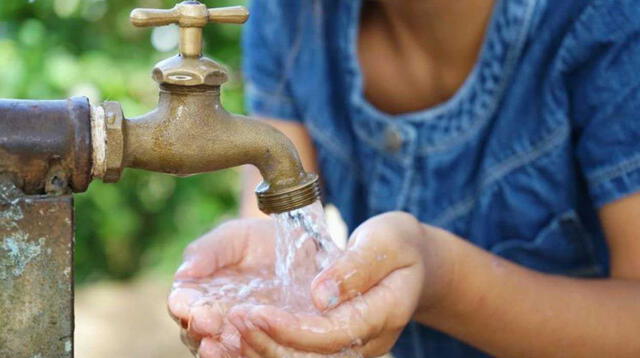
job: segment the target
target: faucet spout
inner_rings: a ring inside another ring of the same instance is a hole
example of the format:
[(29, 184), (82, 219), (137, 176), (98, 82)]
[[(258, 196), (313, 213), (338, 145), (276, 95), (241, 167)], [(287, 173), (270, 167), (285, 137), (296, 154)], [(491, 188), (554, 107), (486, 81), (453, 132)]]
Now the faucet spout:
[(265, 181), (274, 186), (291, 185), (305, 174), (298, 155), (290, 140), (276, 129), (262, 122), (227, 112), (219, 102), (219, 87), (183, 88), (175, 87), (168, 90), (165, 85), (161, 90), (158, 108), (140, 117), (124, 120), (124, 163), (126, 167), (137, 168), (179, 175), (187, 175), (208, 172), (252, 163), (259, 169)]
[(317, 176), (304, 171), (298, 154), (292, 142), (282, 133), (265, 123), (242, 116), (229, 113), (220, 105), (219, 86), (175, 86), (162, 84), (157, 108), (139, 117), (130, 119), (122, 118), (122, 167), (136, 168), (177, 175), (188, 175), (213, 171), (248, 164), (256, 166), (263, 177), (263, 181), (256, 190), (261, 211), (269, 213), (286, 211), (306, 205), (316, 200), (319, 195)]

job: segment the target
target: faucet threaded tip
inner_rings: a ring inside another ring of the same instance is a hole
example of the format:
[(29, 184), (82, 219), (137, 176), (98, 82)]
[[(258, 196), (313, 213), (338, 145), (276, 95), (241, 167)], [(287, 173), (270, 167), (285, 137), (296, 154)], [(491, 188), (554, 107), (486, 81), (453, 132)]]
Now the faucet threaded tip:
[(317, 174), (308, 173), (300, 183), (282, 190), (271, 191), (261, 185), (256, 189), (256, 193), (258, 200), (258, 205), (260, 210), (267, 214), (280, 213), (304, 207), (320, 199), (320, 190)]

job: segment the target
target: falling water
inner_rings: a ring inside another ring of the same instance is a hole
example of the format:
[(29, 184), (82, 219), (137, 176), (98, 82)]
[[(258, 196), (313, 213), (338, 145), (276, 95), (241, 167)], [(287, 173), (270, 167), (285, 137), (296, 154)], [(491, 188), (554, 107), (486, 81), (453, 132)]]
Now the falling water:
[[(223, 312), (237, 304), (264, 304), (273, 305), (293, 313), (313, 313), (322, 314), (312, 303), (310, 285), (314, 277), (333, 262), (342, 253), (328, 234), (323, 207), (318, 201), (308, 206), (272, 216), (276, 225), (275, 250), (275, 264), (273, 268), (251, 273), (220, 269), (213, 277), (204, 280), (176, 282), (173, 289), (197, 289), (202, 297), (191, 305), (205, 305), (214, 303)], [(332, 357), (361, 357), (354, 351), (348, 350)]]
[(316, 275), (334, 261), (339, 256), (340, 251), (328, 234), (323, 208), (320, 203), (317, 202), (308, 206), (284, 213), (273, 215), (276, 223), (276, 249), (275, 272), (280, 294), (280, 306), (293, 311), (315, 311), (310, 294), (310, 283)]

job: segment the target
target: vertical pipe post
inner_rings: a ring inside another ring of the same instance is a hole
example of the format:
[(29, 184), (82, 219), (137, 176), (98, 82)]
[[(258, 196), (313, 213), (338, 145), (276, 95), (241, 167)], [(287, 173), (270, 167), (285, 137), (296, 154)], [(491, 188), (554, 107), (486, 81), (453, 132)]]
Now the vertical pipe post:
[(18, 188), (5, 178), (0, 177), (0, 357), (24, 358), (73, 357), (73, 331), (74, 327), (73, 304), (73, 204), (71, 195), (53, 196), (25, 196)]

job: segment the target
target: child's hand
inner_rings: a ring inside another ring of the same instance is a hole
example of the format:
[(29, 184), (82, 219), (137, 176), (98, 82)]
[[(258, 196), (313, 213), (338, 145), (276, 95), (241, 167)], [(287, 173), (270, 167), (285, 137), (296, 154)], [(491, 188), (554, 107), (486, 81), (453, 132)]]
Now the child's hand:
[[(239, 347), (239, 336), (236, 328), (225, 322), (225, 316), (229, 308), (237, 303), (226, 300), (214, 301), (210, 298), (206, 298), (206, 304), (193, 304), (204, 298), (203, 293), (198, 287), (197, 280), (213, 276), (233, 282), (248, 277), (260, 277), (269, 278), (273, 276), (274, 258), (274, 239), (275, 231), (273, 221), (269, 219), (246, 219), (231, 221), (222, 225), (191, 244), (185, 251), (184, 262), (175, 275), (177, 286), (170, 295), (168, 303), (170, 313), (182, 327), (181, 338), (193, 353), (199, 352), (202, 357), (213, 357), (234, 356), (233, 351)], [(264, 298), (260, 301), (269, 302), (269, 298)]]
[[(313, 357), (319, 354), (332, 354), (341, 352), (348, 348), (353, 348), (367, 357), (377, 356), (388, 352), (405, 326), (409, 322), (419, 306), (431, 305), (447, 284), (447, 264), (439, 245), (430, 245), (429, 241), (442, 242), (447, 240), (427, 240), (427, 236), (438, 236), (446, 239), (448, 234), (441, 230), (424, 226), (413, 217), (403, 213), (388, 213), (368, 220), (355, 231), (346, 254), (333, 265), (318, 275), (312, 284), (312, 293), (316, 306), (325, 311), (325, 315), (291, 314), (272, 306), (240, 306), (230, 310), (229, 319), (242, 335), (241, 348), (242, 356), (267, 358), (288, 357)], [(425, 271), (430, 274), (425, 280)]]

